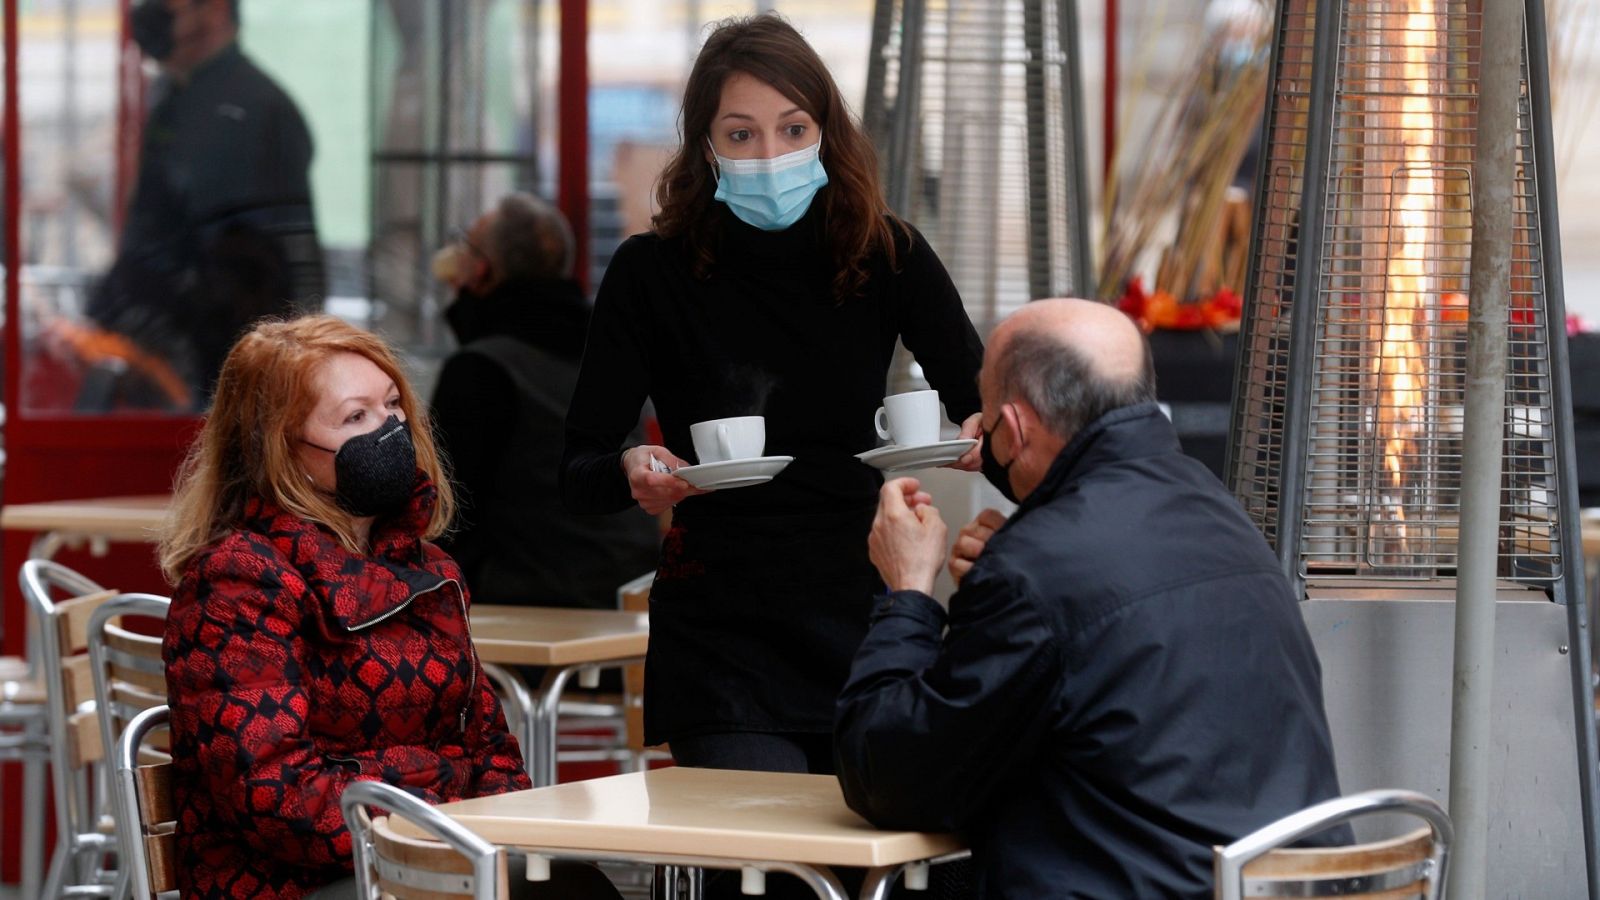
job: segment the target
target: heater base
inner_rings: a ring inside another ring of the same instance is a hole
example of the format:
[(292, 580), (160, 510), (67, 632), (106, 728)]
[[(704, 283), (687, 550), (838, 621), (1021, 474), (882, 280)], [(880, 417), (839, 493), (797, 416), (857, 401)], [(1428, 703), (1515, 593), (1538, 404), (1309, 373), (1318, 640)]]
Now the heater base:
[[(1452, 595), (1415, 589), (1412, 600), (1394, 598), (1405, 586), (1388, 585), (1380, 592), (1345, 586), (1313, 589), (1301, 608), (1321, 659), (1325, 700), (1333, 736), (1341, 789), (1346, 794), (1379, 787), (1411, 788), (1448, 804), (1452, 668), (1455, 606)], [(1497, 602), (1488, 876), (1488, 897), (1584, 897), (1587, 881), (1567, 611), (1538, 592), (1510, 586)], [(1371, 839), (1398, 825), (1380, 820), (1370, 825), (1357, 824), (1357, 839)]]

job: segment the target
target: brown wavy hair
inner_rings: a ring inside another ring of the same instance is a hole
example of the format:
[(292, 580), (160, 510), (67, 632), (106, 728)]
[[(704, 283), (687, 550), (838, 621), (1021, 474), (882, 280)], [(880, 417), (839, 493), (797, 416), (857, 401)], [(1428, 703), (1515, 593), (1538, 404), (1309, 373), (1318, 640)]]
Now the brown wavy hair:
[(726, 212), (713, 200), (717, 182), (704, 150), (725, 82), (734, 73), (745, 73), (771, 86), (811, 116), (821, 129), (822, 161), (830, 181), (812, 200), (824, 209), (825, 229), (835, 272), (831, 283), (836, 302), (859, 296), (869, 276), (868, 265), (874, 254), (883, 253), (891, 267), (897, 267), (894, 229), (906, 227), (887, 207), (878, 176), (878, 163), (872, 145), (853, 118), (830, 72), (806, 40), (780, 16), (768, 14), (719, 21), (698, 55), (688, 79), (680, 117), (680, 147), (663, 170), (655, 189), (659, 212), (651, 219), (655, 232), (664, 237), (684, 237), (696, 276), (706, 278), (714, 264), (714, 235)]
[(354, 353), (371, 361), (393, 379), (414, 443), (418, 465), (437, 488), (437, 500), (423, 538), (432, 539), (444, 531), (454, 512), (454, 498), (433, 440), (425, 404), (420, 403), (392, 349), (379, 337), (329, 315), (312, 315), (285, 321), (264, 321), (240, 338), (227, 356), (216, 385), (212, 406), (176, 478), (173, 501), (158, 545), (162, 573), (175, 586), (194, 556), (242, 524), (247, 500), (257, 496), (288, 512), (329, 528), (351, 554), (365, 554), (352, 516), (311, 484), (295, 455), (303, 427), (318, 400), (316, 376), (323, 363), (338, 353)]

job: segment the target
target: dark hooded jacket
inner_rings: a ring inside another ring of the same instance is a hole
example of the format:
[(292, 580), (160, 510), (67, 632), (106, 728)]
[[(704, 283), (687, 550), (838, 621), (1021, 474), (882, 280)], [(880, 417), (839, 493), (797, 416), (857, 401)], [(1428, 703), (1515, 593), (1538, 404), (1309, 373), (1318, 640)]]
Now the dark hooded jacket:
[(566, 415), (583, 350), (590, 311), (579, 286), (571, 280), (508, 281), (485, 296), (464, 295), (448, 308), (446, 316), (462, 347), (444, 363), (434, 394), (434, 417), (441, 443), (449, 459), (462, 509), (455, 527), (440, 543), (461, 565), (476, 602), (566, 607), (615, 608), (617, 586), (654, 568), (659, 541), (656, 520), (635, 508), (612, 514), (574, 513), (560, 502), (558, 482)]
[[(1154, 404), (1119, 409), (1090, 424), (1065, 447), (1043, 480), (990, 540), (945, 610), (918, 591), (894, 592), (881, 602), (837, 706), (836, 743), (839, 776), (849, 805), (879, 826), (961, 831), (972, 845), (979, 897), (991, 898), (1212, 897), (1212, 847), (1339, 793), (1316, 653), (1278, 561), (1235, 500), (1201, 464), (1181, 454), (1173, 429)], [(1322, 842), (1348, 843), (1348, 828), (1325, 833)]]

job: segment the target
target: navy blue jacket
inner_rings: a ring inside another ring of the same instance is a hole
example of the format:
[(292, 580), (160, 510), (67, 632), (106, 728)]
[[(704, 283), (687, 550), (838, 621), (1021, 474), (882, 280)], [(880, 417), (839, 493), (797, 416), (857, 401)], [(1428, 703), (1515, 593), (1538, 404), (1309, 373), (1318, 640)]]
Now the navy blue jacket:
[[(1277, 559), (1236, 502), (1201, 464), (1181, 454), (1173, 428), (1152, 403), (1113, 411), (1085, 428), (1059, 455), (1042, 482), (990, 541), (951, 599), (948, 616), (932, 599), (916, 591), (894, 592), (881, 602), (837, 706), (835, 741), (840, 780), (849, 806), (880, 826), (963, 832), (973, 849), (978, 896), (990, 898), (1211, 897), (1212, 848), (1339, 792), (1315, 651)], [(1324, 835), (1327, 843), (1348, 842), (1347, 828)]]

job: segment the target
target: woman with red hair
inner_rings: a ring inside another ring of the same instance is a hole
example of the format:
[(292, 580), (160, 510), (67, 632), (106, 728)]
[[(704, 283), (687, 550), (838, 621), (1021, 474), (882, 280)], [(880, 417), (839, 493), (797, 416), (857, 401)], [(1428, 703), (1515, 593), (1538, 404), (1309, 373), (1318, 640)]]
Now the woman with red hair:
[[(392, 351), (377, 337), (327, 315), (260, 324), (238, 341), (224, 362), (210, 413), (180, 473), (160, 552), (163, 571), (176, 586), (163, 640), (171, 720), (181, 895), (187, 898), (352, 897), (350, 840), (338, 801), (345, 786), (358, 780), (383, 780), (433, 804), (529, 787), (522, 757), (472, 645), (459, 566), (431, 542), (449, 523), (454, 504), (425, 414)], [(615, 896), (598, 871), (580, 867), (566, 875), (602, 889), (598, 896)], [(572, 886), (558, 879), (540, 888), (570, 895)]]

